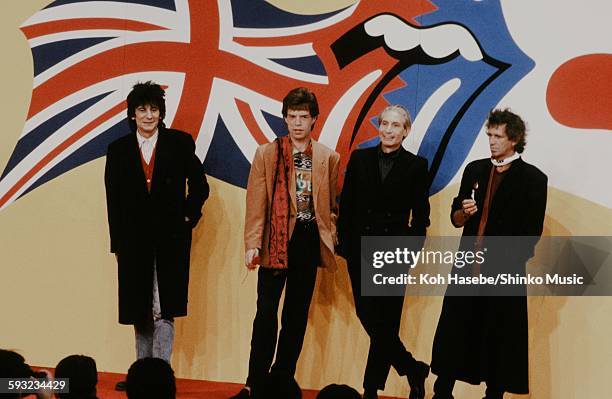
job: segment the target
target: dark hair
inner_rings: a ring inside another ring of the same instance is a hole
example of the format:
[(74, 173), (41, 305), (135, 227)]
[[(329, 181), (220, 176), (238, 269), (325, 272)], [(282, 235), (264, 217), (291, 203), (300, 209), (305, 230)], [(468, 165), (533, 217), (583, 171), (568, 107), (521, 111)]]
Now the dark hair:
[(287, 117), (288, 110), (308, 110), (310, 114), (313, 118), (319, 116), (319, 109), (317, 99), (314, 93), (307, 88), (303, 87), (299, 87), (290, 91), (283, 100), (282, 113), (283, 117)]
[(136, 123), (133, 118), (135, 117), (135, 109), (140, 106), (149, 105), (156, 106), (160, 112), (160, 120), (159, 124), (163, 127), (164, 125), (163, 120), (166, 114), (165, 97), (165, 91), (160, 85), (151, 81), (148, 81), (144, 83), (136, 83), (127, 97), (127, 109), (128, 121), (132, 132), (136, 132)]
[(57, 365), (55, 369), (55, 378), (69, 378), (69, 393), (63, 393), (57, 394), (58, 398), (65, 399), (96, 398), (96, 386), (98, 381), (97, 376), (97, 367), (94, 359), (88, 356), (80, 355), (71, 355), (61, 360)]
[(490, 112), (486, 124), (486, 128), (501, 126), (505, 126), (505, 131), (507, 136), (510, 141), (516, 142), (514, 149), (517, 153), (522, 153), (526, 145), (526, 125), (520, 116), (510, 111), (510, 108), (504, 109), (495, 109)]
[(302, 399), (302, 393), (298, 384), (291, 374), (283, 372), (272, 372), (256, 382), (252, 388), (252, 397), (256, 399), (269, 399), (273, 398), (284, 399)]
[[(13, 351), (0, 349), (0, 378), (29, 378), (33, 376), (38, 376), (25, 361), (24, 357), (18, 353)], [(20, 396), (18, 392), (13, 393), (0, 394), (0, 398), (19, 398)]]
[(25, 362), (24, 357), (16, 352), (7, 350), (0, 349), (0, 377), (5, 378), (13, 377), (20, 378), (28, 378), (32, 375), (32, 371), (30, 367)]
[(349, 386), (344, 384), (340, 385), (336, 384), (330, 384), (321, 390), (317, 395), (316, 399), (359, 399), (362, 397), (357, 390)]
[(136, 361), (130, 367), (126, 379), (126, 391), (128, 399), (174, 399), (176, 396), (176, 383), (174, 373), (170, 365), (164, 360), (157, 358), (144, 358)]

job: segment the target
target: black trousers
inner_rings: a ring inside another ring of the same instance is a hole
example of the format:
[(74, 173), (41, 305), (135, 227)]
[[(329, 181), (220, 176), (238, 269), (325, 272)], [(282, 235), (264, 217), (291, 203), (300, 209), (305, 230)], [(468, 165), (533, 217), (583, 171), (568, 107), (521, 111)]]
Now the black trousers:
[[(282, 270), (259, 267), (258, 273), (257, 296), (257, 310), (253, 325), (249, 366), (249, 373), (246, 385), (252, 387), (269, 373), (276, 349), (276, 357), (271, 372), (280, 372), (293, 377), (302, 347), (307, 324), (310, 305), (316, 280), (317, 268), (320, 256), (319, 235), (316, 222), (306, 223), (297, 222), (288, 247), (288, 269)], [(286, 288), (281, 319), (281, 330), (277, 342), (278, 320), (278, 308), (283, 288)]]
[[(434, 395), (431, 399), (454, 399), (452, 392), (456, 381), (452, 378), (443, 375), (439, 375), (436, 380), (434, 384)], [(504, 392), (494, 387), (487, 384), (486, 392), (484, 399), (502, 399)]]
[(367, 390), (383, 390), (392, 365), (400, 376), (408, 375), (416, 362), (411, 353), (407, 351), (399, 336), (404, 297), (373, 297), (361, 296), (361, 278), (360, 274), (361, 266), (357, 255), (348, 260), (348, 267), (357, 314), (365, 330), (370, 338), (370, 345), (363, 383), (363, 388)]

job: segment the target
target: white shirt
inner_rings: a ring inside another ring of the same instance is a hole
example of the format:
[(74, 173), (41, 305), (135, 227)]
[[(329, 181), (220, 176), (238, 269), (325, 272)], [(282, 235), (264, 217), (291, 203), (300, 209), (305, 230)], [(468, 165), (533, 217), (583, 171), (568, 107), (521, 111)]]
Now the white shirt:
[(139, 148), (146, 163), (149, 164), (158, 138), (158, 130), (150, 137), (146, 138), (139, 133), (137, 133), (137, 137)]

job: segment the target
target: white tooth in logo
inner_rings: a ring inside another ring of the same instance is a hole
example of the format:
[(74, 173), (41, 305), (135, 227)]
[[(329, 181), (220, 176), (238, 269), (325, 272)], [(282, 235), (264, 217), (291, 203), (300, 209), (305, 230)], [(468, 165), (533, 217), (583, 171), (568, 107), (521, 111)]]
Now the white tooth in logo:
[(383, 36), (386, 45), (396, 51), (408, 51), (420, 45), (424, 52), (434, 58), (443, 58), (452, 54), (458, 50), (463, 57), (470, 61), (478, 61), (484, 57), (476, 41), (469, 31), (460, 25), (450, 23), (428, 28), (419, 29), (412, 26), (392, 15), (384, 14), (373, 18), (365, 23), (364, 27), (367, 34), (373, 37)]

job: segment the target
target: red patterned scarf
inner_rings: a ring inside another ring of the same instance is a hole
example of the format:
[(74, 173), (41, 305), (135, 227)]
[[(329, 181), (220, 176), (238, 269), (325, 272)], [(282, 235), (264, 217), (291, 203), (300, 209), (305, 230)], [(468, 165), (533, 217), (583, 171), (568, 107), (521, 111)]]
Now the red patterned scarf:
[(292, 143), (288, 136), (275, 139), (276, 149), (276, 157), (274, 167), (275, 172), (273, 188), (270, 221), (270, 233), (268, 247), (270, 262), (269, 267), (280, 269), (288, 268), (289, 214), (290, 205), (289, 182), (290, 173), (293, 173), (293, 164)]

